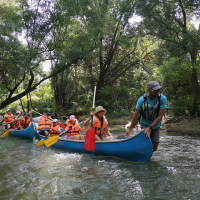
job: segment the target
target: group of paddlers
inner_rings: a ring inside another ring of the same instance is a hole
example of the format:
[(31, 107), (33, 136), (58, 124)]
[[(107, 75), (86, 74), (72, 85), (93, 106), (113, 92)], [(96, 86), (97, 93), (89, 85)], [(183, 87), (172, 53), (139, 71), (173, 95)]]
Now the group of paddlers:
[[(8, 109), (6, 113), (3, 117), (6, 125), (5, 126), (6, 129), (14, 128), (14, 130), (21, 130), (27, 128), (31, 123), (32, 122), (40, 135), (49, 136), (49, 137), (56, 136), (61, 136), (67, 138), (65, 139), (80, 140), (85, 140), (85, 137), (81, 134), (79, 134), (84, 132), (86, 126), (91, 126), (91, 122), (92, 124), (92, 128), (94, 129), (95, 133), (95, 140), (98, 141), (106, 141), (115, 140), (116, 138), (112, 136), (110, 132), (108, 130), (108, 122), (106, 118), (105, 119), (105, 115), (107, 111), (101, 106), (97, 106), (95, 110), (96, 111), (94, 111), (90, 113), (90, 117), (84, 122), (83, 121), (83, 126), (81, 129), (80, 124), (74, 115), (71, 115), (67, 121), (65, 123), (64, 131), (65, 132), (61, 133), (63, 126), (60, 125), (64, 123), (58, 123), (60, 122), (56, 119), (52, 119), (50, 116), (50, 112), (47, 110), (43, 110), (43, 114), (37, 113), (41, 115), (41, 116), (34, 118), (33, 119), (32, 114), (35, 110), (31, 110), (25, 113), (20, 112), (22, 111), (17, 111), (15, 116), (12, 114), (10, 109)], [(106, 136), (108, 137), (104, 137), (104, 133)]]
[(27, 112), (23, 113), (20, 111), (16, 111), (16, 116), (15, 116), (12, 114), (10, 109), (9, 109), (5, 112), (7, 113), (3, 115), (3, 117), (5, 124), (5, 129), (15, 128), (13, 129), (17, 130), (21, 130), (28, 127), (30, 123), (30, 120)]

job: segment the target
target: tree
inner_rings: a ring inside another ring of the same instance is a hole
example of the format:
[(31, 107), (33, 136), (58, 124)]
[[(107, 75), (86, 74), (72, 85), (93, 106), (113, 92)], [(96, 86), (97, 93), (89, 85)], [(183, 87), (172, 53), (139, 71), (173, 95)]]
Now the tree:
[(99, 104), (101, 101), (101, 96), (99, 92), (101, 89), (108, 85), (111, 87), (112, 95), (114, 101), (117, 102), (117, 96), (115, 93), (115, 85), (121, 76), (122, 77), (128, 70), (133, 71), (132, 68), (137, 68), (147, 61), (147, 57), (151, 51), (146, 46), (146, 50), (142, 48), (142, 44), (143, 40), (141, 39), (137, 29), (137, 24), (130, 21), (134, 13), (134, 6), (130, 0), (122, 1), (100, 0), (95, 0), (91, 2), (89, 9), (82, 10), (83, 14), (81, 15), (80, 20), (84, 26), (85, 30), (91, 33), (91, 42), (93, 46), (93, 51), (86, 55), (83, 60), (83, 66), (87, 71), (87, 76), (90, 82), (91, 88), (93, 88), (95, 82), (97, 85), (97, 95), (96, 99)]
[(200, 102), (200, 89), (198, 73), (199, 63), (198, 65), (199, 56), (200, 34), (200, 29), (197, 30), (191, 23), (192, 17), (196, 16), (198, 19), (198, 11), (200, 8), (200, 4), (196, 0), (191, 0), (183, 1), (185, 0), (171, 1), (166, 0), (164, 1), (153, 0), (149, 1), (148, 0), (142, 1), (137, 0), (135, 1), (138, 14), (143, 17), (143, 21), (140, 23), (143, 28), (143, 34), (153, 36), (164, 41), (161, 49), (165, 48), (169, 52), (171, 57), (184, 58), (185, 63), (189, 63), (189, 67), (191, 71), (190, 76), (190, 82), (194, 95), (193, 110), (191, 113), (195, 113)]
[[(80, 26), (73, 27), (77, 20), (74, 19), (76, 14), (71, 8), (59, 4), (60, 2), (54, 2), (46, 0), (34, 1), (24, 1), (19, 0), (17, 5), (1, 3), (1, 10), (2, 12), (0, 30), (1, 35), (0, 42), (0, 65), (1, 87), (2, 91), (0, 99), (1, 99), (0, 109), (19, 99), (35, 90), (42, 82), (56, 75), (76, 63), (87, 53), (88, 49), (81, 40), (84, 36), (80, 30)], [(49, 73), (44, 72), (42, 69), (42, 64), (49, 59), (54, 67), (54, 69)], [(18, 36), (23, 34), (26, 44), (24, 45), (19, 41)], [(71, 33), (72, 29), (79, 33), (73, 37)], [(70, 0), (63, 3), (73, 4)], [(8, 16), (7, 10), (9, 10), (12, 15)], [(75, 1), (74, 7), (76, 7), (76, 3)]]

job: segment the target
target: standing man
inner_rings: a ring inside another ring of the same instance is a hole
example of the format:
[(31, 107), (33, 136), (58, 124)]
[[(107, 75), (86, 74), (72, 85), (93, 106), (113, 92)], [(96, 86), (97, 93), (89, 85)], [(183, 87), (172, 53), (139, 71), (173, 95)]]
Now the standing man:
[(161, 121), (167, 107), (167, 97), (159, 93), (161, 88), (161, 87), (157, 81), (150, 81), (148, 85), (148, 92), (139, 98), (137, 103), (135, 112), (131, 122), (131, 124), (127, 132), (128, 137), (129, 136), (132, 128), (136, 124), (138, 119), (140, 118), (141, 129), (144, 129), (147, 137), (150, 137), (153, 145), (153, 151), (156, 151), (158, 147), (159, 141), (160, 129), (161, 125)]

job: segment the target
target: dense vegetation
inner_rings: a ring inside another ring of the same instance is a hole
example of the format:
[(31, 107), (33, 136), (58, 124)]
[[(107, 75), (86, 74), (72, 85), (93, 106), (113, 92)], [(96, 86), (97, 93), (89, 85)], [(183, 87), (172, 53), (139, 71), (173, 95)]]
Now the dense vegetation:
[[(102, 105), (112, 114), (119, 117), (126, 115), (135, 107), (138, 98), (146, 91), (148, 82), (155, 79), (163, 86), (162, 93), (168, 97), (168, 114), (196, 116), (200, 114), (200, 87), (199, 83), (200, 75), (200, 27), (196, 26), (195, 20), (199, 19), (200, 2), (196, 0), (180, 0), (176, 1), (140, 0), (54, 0), (37, 0), (33, 1), (23, 0), (0, 0), (0, 109), (2, 113), (8, 108), (15, 110), (25, 110), (33, 108), (41, 112), (44, 108), (48, 109), (54, 114), (63, 115), (70, 112), (84, 110), (90, 111), (92, 104), (94, 83), (97, 83), (96, 105)], [(46, 70), (46, 66), (50, 67)]]

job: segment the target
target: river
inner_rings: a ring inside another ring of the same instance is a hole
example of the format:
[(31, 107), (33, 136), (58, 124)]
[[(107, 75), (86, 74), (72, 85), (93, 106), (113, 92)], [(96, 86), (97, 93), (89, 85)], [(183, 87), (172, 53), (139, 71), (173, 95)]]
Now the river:
[[(191, 136), (161, 132), (160, 143), (158, 150), (153, 155), (149, 161), (136, 163), (118, 158), (92, 155), (73, 152), (68, 152), (58, 149), (52, 148), (48, 148), (44, 146), (36, 147), (37, 140), (31, 141), (13, 137), (0, 138), (0, 199), (5, 200), (9, 199), (12, 200), (32, 200), (39, 199), (43, 200), (86, 199), (112, 199), (116, 200), (127, 199), (145, 199), (149, 200), (153, 199), (188, 200), (200, 200), (200, 137), (196, 136)], [(119, 138), (125, 136), (125, 128), (122, 126), (110, 126), (110, 132)], [(4, 132), (1, 126), (0, 131)]]

